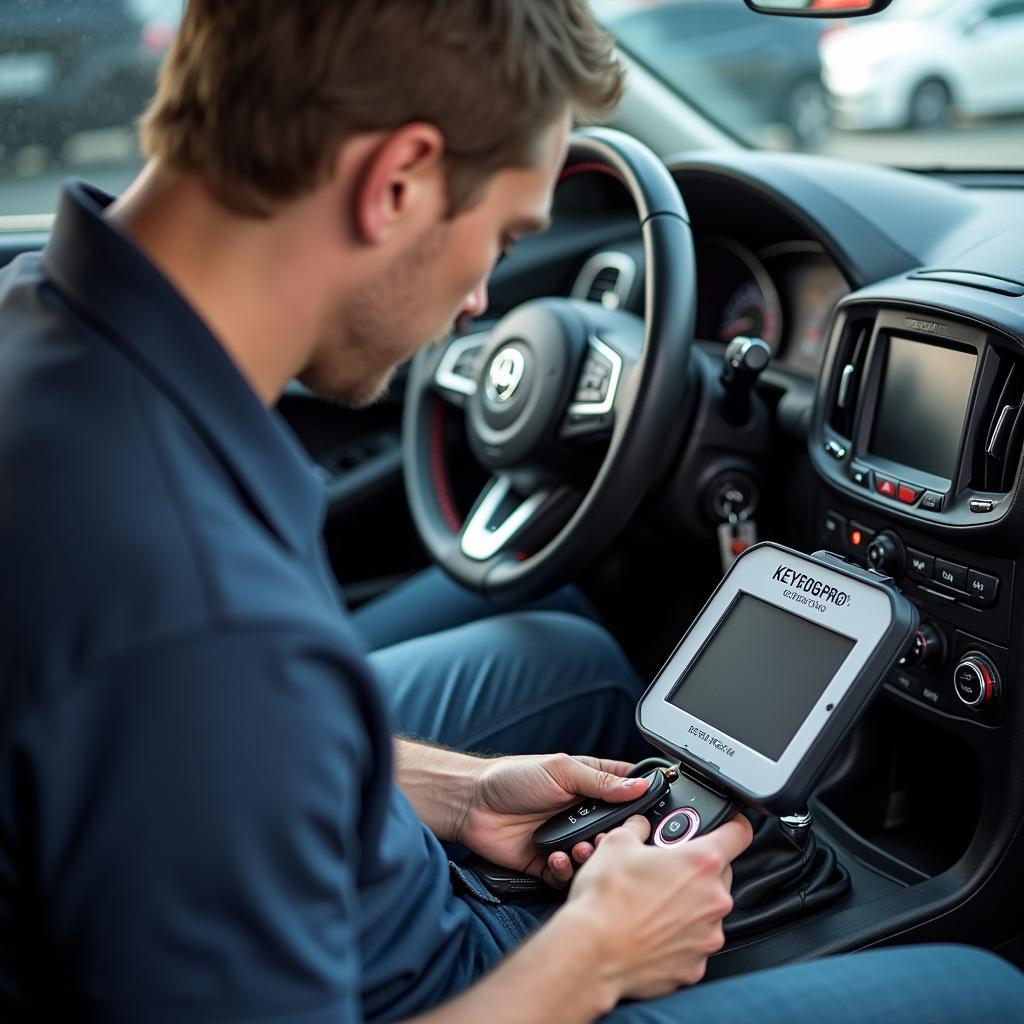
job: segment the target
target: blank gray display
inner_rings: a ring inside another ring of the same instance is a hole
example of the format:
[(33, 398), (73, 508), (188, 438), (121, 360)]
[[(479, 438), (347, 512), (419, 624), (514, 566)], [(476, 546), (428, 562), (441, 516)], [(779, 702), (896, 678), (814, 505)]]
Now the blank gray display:
[(890, 340), (885, 373), (870, 448), (873, 453), (907, 466), (950, 479), (954, 470), (973, 380), (977, 357), (972, 354), (893, 336)]
[(741, 592), (711, 638), (667, 698), (670, 703), (707, 724), (722, 739), (731, 738), (777, 762), (855, 644), (852, 639)]

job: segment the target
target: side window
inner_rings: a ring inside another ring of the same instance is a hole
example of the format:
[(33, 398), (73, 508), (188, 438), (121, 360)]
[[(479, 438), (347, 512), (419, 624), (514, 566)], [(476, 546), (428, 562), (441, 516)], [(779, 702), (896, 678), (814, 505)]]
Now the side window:
[(46, 216), (53, 210), (63, 179), (80, 175), (109, 190), (118, 192), (132, 179), (140, 164), (135, 123), (154, 92), (157, 69), (173, 39), (185, 0), (0, 0), (0, 229), (44, 226)]
[(1024, 16), (1024, 0), (1005, 0), (1005, 2), (999, 3), (993, 6), (990, 10), (988, 16), (991, 20), (1002, 19)]

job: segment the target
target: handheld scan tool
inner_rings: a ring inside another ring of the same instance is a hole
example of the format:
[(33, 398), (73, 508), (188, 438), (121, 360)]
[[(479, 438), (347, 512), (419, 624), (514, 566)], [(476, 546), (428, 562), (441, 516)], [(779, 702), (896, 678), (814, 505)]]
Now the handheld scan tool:
[(917, 609), (897, 591), (891, 578), (849, 564), (825, 551), (809, 556), (765, 542), (747, 550), (736, 561), (638, 704), (636, 721), (645, 738), (680, 762), (677, 769), (655, 771), (646, 794), (622, 806), (587, 800), (547, 821), (533, 836), (542, 851), (568, 850), (640, 812), (652, 821), (652, 843), (666, 847), (712, 830), (733, 814), (740, 804), (786, 815), (802, 806), (830, 760), (893, 666), (911, 644), (917, 624)]

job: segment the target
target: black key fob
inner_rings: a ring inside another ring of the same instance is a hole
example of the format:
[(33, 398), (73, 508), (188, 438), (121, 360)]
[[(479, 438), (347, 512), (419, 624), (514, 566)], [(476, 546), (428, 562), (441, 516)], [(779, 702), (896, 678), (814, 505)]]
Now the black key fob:
[(665, 770), (658, 768), (644, 776), (649, 782), (648, 788), (640, 798), (622, 803), (609, 803), (594, 799), (586, 799), (574, 805), (570, 809), (551, 818), (537, 829), (533, 836), (533, 842), (542, 853), (549, 854), (559, 851), (569, 853), (575, 845), (581, 842), (591, 842), (600, 833), (608, 831), (620, 825), (631, 816), (644, 813), (668, 795), (671, 780), (676, 777), (676, 769)]

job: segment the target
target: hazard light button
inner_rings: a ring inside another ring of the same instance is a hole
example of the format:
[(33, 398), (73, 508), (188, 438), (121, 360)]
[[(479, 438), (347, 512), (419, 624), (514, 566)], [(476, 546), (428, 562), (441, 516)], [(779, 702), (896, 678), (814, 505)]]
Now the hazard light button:
[(875, 489), (877, 493), (889, 498), (897, 498), (897, 482), (876, 472), (875, 477)]

